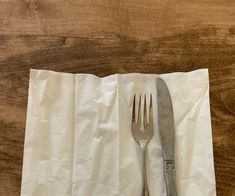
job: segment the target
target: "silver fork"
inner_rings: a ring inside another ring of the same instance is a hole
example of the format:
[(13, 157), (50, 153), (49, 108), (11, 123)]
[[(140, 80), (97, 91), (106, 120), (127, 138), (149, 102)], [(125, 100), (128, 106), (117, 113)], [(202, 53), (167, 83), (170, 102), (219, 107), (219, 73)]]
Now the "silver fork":
[(141, 196), (149, 196), (149, 192), (147, 179), (146, 170), (146, 150), (147, 146), (153, 135), (153, 114), (152, 93), (150, 96), (149, 112), (149, 116), (148, 114), (149, 119), (147, 121), (147, 111), (146, 100), (146, 96), (145, 94), (144, 101), (143, 124), (145, 126), (142, 126), (142, 122), (141, 103), (141, 94), (139, 98), (138, 114), (137, 121), (136, 118), (136, 111), (135, 107), (136, 103), (136, 95), (134, 95), (133, 105), (132, 116), (132, 134), (134, 138), (141, 148), (143, 156), (143, 182), (144, 182)]

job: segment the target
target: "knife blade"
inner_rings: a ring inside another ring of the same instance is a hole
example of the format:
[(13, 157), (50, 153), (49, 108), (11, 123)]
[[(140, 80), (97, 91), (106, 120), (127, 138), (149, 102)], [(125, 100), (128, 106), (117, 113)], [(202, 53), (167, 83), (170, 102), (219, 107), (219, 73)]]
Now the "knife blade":
[(158, 116), (158, 121), (160, 138), (164, 163), (164, 171), (166, 183), (167, 195), (170, 196), (177, 196), (176, 184), (175, 179), (175, 135), (174, 120), (172, 103), (170, 94), (167, 86), (164, 80), (158, 77), (156, 87), (157, 85), (157, 94)]

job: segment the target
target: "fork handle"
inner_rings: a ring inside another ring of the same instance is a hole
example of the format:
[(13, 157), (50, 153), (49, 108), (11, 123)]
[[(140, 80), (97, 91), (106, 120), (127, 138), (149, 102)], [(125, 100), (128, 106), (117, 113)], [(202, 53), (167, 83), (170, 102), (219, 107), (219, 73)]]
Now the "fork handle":
[(141, 196), (149, 196), (149, 192), (147, 180), (147, 174), (146, 170), (147, 172), (146, 161), (146, 147), (145, 145), (142, 149), (143, 153), (143, 183), (144, 181), (143, 186), (143, 188)]

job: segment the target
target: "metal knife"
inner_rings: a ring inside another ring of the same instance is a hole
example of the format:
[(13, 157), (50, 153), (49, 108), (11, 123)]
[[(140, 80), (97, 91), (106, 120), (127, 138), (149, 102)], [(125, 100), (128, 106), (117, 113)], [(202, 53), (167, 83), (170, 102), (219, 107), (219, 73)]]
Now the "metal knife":
[(166, 182), (167, 196), (177, 196), (176, 182), (175, 173), (175, 133), (174, 124), (173, 111), (171, 99), (169, 91), (167, 86), (163, 79), (159, 78), (158, 78), (156, 83), (157, 89), (157, 94), (158, 116), (158, 120), (160, 137), (163, 157), (164, 163), (164, 170), (165, 178)]

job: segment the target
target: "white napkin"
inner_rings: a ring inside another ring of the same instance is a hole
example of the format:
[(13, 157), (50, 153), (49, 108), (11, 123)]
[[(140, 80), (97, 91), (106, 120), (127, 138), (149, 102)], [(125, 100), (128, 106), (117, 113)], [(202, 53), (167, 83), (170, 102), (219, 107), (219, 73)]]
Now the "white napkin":
[(21, 196), (140, 196), (142, 187), (141, 153), (138, 145), (134, 140), (131, 133), (131, 117), (133, 93), (148, 93), (153, 93), (154, 120), (155, 126), (154, 135), (148, 147), (147, 162), (147, 171), (150, 194), (152, 196), (166, 196), (160, 140), (157, 126), (156, 87), (155, 79), (159, 77), (163, 78), (168, 86), (172, 98), (174, 113), (176, 133), (175, 159), (176, 165), (177, 188), (180, 196), (216, 196), (213, 156), (209, 99), (208, 70), (203, 69), (187, 73), (175, 73), (158, 75), (152, 74), (117, 74), (101, 78), (88, 74), (71, 74), (40, 70), (30, 70), (30, 79), (24, 153)]

